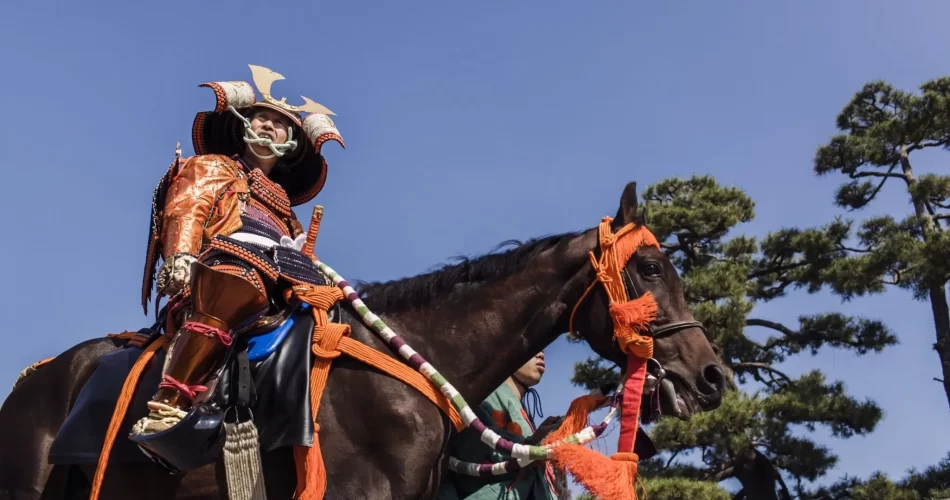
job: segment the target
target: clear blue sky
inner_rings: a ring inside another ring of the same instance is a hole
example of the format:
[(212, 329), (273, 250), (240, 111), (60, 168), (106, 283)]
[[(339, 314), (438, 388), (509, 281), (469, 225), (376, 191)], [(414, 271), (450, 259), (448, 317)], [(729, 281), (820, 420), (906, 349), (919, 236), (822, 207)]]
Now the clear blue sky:
[[(0, 396), (22, 368), (87, 338), (147, 325), (138, 304), (152, 189), (173, 157), (176, 140), (191, 154), (190, 125), (196, 112), (213, 108), (213, 94), (196, 86), (208, 80), (250, 79), (247, 63), (268, 66), (288, 77), (273, 89), (293, 102), (304, 94), (334, 110), (348, 149), (328, 145), (329, 181), (318, 201), (327, 208), (318, 247), (320, 256), (349, 279), (388, 279), (419, 273), (458, 254), (482, 254), (503, 240), (582, 229), (613, 213), (624, 183), (634, 179), (644, 186), (670, 176), (709, 174), (746, 190), (757, 202), (758, 219), (743, 230), (755, 235), (782, 226), (826, 223), (837, 212), (830, 202), (838, 179), (818, 179), (811, 172), (812, 152), (834, 132), (834, 116), (863, 82), (882, 78), (908, 90), (927, 79), (947, 73), (950, 5), (937, 2), (834, 1), (786, 2), (361, 2), (50, 2), (11, 2), (0, 17), (0, 92), (5, 96), (0, 131), (5, 180), (0, 188), (0, 254), (6, 286), (0, 289), (0, 312), (5, 321), (0, 363)], [(875, 399), (887, 413), (872, 437), (827, 441), (842, 457), (832, 477), (883, 470), (894, 476), (936, 462), (950, 447), (950, 413), (940, 385), (930, 379), (940, 375), (928, 306), (899, 291), (841, 306), (833, 296), (796, 294), (755, 313), (773, 320), (792, 321), (800, 314), (837, 310), (883, 319), (900, 334), (901, 346), (859, 360), (842, 351), (803, 357), (785, 367), (795, 374), (818, 365), (858, 397)], [(559, 414), (580, 391), (568, 385), (573, 362), (588, 353), (561, 340), (547, 350), (549, 371), (540, 386), (546, 414)], [(871, 213), (909, 210), (894, 188)], [(946, 153), (915, 165), (924, 172), (946, 166)], [(312, 203), (297, 209), (306, 220)]]

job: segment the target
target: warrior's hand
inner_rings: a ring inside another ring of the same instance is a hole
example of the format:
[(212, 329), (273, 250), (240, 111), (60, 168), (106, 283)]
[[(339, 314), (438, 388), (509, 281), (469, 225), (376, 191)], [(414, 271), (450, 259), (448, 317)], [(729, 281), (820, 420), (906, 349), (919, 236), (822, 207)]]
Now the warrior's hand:
[(171, 296), (175, 295), (181, 292), (189, 282), (192, 264), (198, 259), (191, 254), (179, 253), (172, 256), (164, 263), (158, 277), (157, 287), (160, 294)]

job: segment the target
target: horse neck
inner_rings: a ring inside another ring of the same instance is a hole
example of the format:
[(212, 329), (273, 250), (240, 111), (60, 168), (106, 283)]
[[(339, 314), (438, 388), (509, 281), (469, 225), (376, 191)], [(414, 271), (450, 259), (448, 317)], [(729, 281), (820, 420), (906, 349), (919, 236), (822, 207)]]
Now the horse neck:
[(555, 246), (540, 252), (526, 263), (519, 271), (501, 279), (486, 283), (461, 284), (445, 296), (427, 306), (389, 314), (380, 314), (415, 349), (449, 380), (471, 404), (478, 404), (525, 363), (566, 331), (569, 314), (590, 280), (572, 279), (581, 276), (592, 279), (593, 275), (580, 274), (584, 267), (590, 264), (588, 253), (597, 243), (596, 229), (564, 240)]

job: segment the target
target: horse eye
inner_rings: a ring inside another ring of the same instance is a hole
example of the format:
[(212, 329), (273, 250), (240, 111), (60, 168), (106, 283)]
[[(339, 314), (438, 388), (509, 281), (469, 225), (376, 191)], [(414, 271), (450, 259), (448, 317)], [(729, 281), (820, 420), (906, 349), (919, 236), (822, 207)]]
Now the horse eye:
[(659, 277), (662, 273), (662, 269), (660, 265), (654, 262), (648, 262), (643, 265), (643, 274), (650, 277)]

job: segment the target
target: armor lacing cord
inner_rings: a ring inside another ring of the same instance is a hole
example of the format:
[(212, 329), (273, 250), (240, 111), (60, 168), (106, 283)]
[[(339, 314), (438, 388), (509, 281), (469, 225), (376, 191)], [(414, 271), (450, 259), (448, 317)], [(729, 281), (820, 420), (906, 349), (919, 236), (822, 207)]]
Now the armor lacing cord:
[[(206, 392), (208, 387), (201, 385), (187, 385), (169, 375), (165, 374), (162, 381), (159, 385), (159, 389), (166, 388), (177, 390), (180, 394), (191, 402), (193, 402), (199, 393)], [(197, 322), (185, 322), (179, 330), (185, 329), (194, 333), (210, 337), (215, 338), (225, 346), (230, 346), (233, 342), (233, 338), (226, 332), (217, 328)]]
[(263, 156), (257, 153), (251, 147), (250, 149), (252, 154), (261, 159), (269, 159), (275, 157), (281, 157), (288, 152), (297, 148), (297, 142), (293, 140), (293, 127), (288, 127), (288, 138), (286, 142), (282, 144), (274, 144), (272, 140), (260, 137), (253, 132), (250, 122), (247, 118), (239, 113), (233, 106), (229, 106), (229, 110), (243, 122), (245, 133), (243, 139), (245, 143), (266, 146), (272, 151), (272, 155)]
[(190, 401), (194, 401), (195, 397), (200, 393), (208, 390), (207, 386), (198, 385), (188, 386), (168, 375), (164, 375), (163, 380), (159, 385), (159, 389), (164, 388), (169, 388), (177, 390), (179, 393)]
[(194, 322), (186, 322), (181, 327), (181, 329), (186, 329), (193, 332), (210, 337), (215, 337), (225, 346), (230, 346), (233, 342), (231, 335), (222, 330), (202, 323)]

